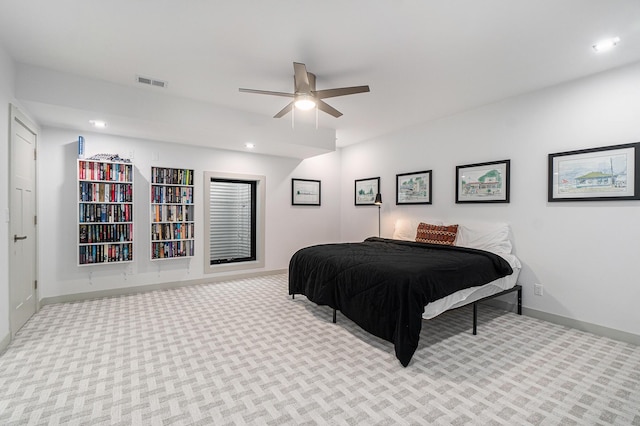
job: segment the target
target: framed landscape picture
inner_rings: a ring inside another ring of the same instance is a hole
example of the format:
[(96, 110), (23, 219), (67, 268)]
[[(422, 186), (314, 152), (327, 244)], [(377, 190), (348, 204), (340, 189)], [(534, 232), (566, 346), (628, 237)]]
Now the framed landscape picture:
[(432, 182), (432, 170), (400, 174), (396, 174), (396, 205), (415, 204), (431, 204)]
[(300, 179), (292, 178), (292, 205), (321, 206), (321, 180)]
[(379, 191), (380, 177), (376, 177), (374, 178), (369, 178), (365, 179), (355, 180), (355, 190), (354, 201), (355, 205), (374, 205), (375, 198)]
[(498, 161), (456, 166), (456, 203), (509, 203), (509, 198), (510, 184), (509, 180), (510, 174), (510, 160), (502, 160)]
[(640, 176), (636, 172), (640, 159), (640, 142), (635, 143), (549, 154), (548, 162), (548, 201), (594, 201), (635, 200), (640, 199)]

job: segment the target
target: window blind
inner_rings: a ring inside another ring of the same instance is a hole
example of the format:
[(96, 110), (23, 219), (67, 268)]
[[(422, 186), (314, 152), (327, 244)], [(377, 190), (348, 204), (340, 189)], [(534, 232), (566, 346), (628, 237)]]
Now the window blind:
[(210, 216), (210, 264), (217, 264), (251, 260), (255, 260), (255, 189), (256, 183), (251, 181), (235, 181), (212, 178), (210, 184), (210, 204), (209, 208)]

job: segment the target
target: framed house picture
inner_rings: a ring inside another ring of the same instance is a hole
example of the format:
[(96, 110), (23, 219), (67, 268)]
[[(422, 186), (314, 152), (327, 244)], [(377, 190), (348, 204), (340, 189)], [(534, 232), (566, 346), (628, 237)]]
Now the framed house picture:
[(321, 180), (300, 179), (292, 178), (292, 205), (321, 206)]
[(456, 166), (456, 203), (509, 203), (510, 181), (510, 160), (503, 160), (499, 161)]
[(419, 204), (432, 204), (431, 193), (432, 195), (432, 173), (431, 169), (426, 171), (398, 174), (396, 176), (396, 205)]
[(640, 175), (636, 173), (640, 158), (640, 142), (627, 144), (549, 154), (548, 161), (548, 202), (565, 201), (595, 201), (636, 200), (640, 199)]
[(354, 202), (356, 206), (361, 205), (374, 205), (375, 200), (376, 196), (379, 192), (380, 184), (380, 180), (379, 176), (374, 178), (369, 178), (365, 179), (355, 180), (355, 187)]

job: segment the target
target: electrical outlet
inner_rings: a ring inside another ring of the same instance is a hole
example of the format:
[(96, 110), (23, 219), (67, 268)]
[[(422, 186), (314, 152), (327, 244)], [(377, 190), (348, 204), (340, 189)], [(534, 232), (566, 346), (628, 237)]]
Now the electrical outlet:
[(538, 296), (542, 296), (543, 294), (543, 285), (538, 283), (534, 284), (534, 294)]

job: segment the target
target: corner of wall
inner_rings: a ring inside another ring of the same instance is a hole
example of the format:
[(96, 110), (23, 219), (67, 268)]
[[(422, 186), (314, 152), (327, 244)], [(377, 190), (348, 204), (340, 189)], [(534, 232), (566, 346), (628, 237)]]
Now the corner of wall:
[[(12, 59), (0, 45), (0, 166), (5, 177), (0, 181), (8, 183), (10, 126), (10, 104), (15, 101), (15, 65)], [(4, 217), (9, 207), (9, 199), (8, 184), (0, 185), (0, 214), (3, 224), (0, 228), (0, 250), (0, 294), (0, 336), (7, 335), (0, 342), (0, 352), (10, 340), (9, 309), (8, 243), (9, 227)]]
[(0, 356), (6, 350), (9, 345), (11, 341), (11, 336), (9, 332), (5, 337), (0, 340)]

